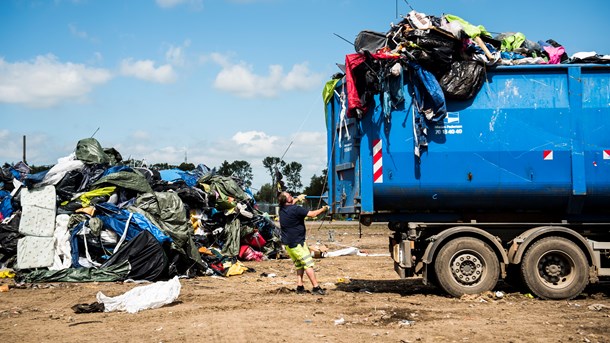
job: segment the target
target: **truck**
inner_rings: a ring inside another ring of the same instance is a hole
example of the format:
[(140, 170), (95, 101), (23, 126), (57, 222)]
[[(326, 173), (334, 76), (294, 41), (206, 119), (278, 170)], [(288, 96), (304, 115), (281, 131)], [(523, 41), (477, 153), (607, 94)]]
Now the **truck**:
[[(486, 67), (484, 84), (471, 99), (445, 99), (446, 113), (436, 120), (418, 115), (417, 94), (406, 76), (403, 85), (404, 103), (387, 110), (383, 91), (372, 92), (369, 106), (363, 111), (350, 113), (349, 101), (362, 99), (341, 72), (328, 87), (328, 95), (325, 101), (328, 168), (328, 201), (333, 215), (356, 215), (363, 226), (387, 222), (389, 230), (389, 247), (395, 270), (401, 278), (422, 277), (424, 283), (435, 285), (454, 297), (491, 291), (502, 280), (526, 289), (540, 299), (570, 299), (579, 295), (589, 284), (604, 282), (610, 275), (610, 64), (571, 64), (539, 64)], [(369, 55), (369, 63), (375, 62), (375, 56)]]

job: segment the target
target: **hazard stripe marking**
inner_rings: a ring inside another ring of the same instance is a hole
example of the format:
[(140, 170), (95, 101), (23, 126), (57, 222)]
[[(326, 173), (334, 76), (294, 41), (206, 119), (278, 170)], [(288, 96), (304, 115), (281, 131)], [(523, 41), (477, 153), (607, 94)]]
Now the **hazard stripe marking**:
[(373, 164), (374, 162), (373, 171), (374, 175), (373, 176), (374, 183), (383, 183), (383, 172), (382, 149), (382, 143), (380, 139), (378, 139), (373, 141)]
[(610, 158), (610, 150), (603, 150), (603, 159), (605, 160), (609, 160)]
[(546, 160), (553, 160), (553, 150), (544, 150), (543, 153), (543, 159)]

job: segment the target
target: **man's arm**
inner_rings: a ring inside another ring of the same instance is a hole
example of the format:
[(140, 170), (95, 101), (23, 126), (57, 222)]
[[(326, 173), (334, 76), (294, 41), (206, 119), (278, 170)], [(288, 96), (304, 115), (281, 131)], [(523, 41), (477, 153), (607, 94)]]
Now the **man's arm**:
[(329, 207), (326, 205), (321, 208), (317, 210), (309, 211), (308, 210), (307, 216), (310, 217), (316, 217), (322, 213), (328, 210)]

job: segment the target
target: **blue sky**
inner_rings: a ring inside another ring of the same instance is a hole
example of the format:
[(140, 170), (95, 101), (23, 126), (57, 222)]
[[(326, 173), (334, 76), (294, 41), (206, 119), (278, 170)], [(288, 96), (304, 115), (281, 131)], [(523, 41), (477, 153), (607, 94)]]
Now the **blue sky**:
[[(343, 63), (345, 54), (353, 53), (353, 47), (334, 34), (352, 41), (361, 30), (386, 32), (392, 22), (397, 23), (410, 9), (404, 0), (117, 0), (2, 0), (0, 4), (0, 163), (21, 161), (22, 137), (27, 135), (27, 162), (34, 165), (53, 164), (73, 151), (78, 140), (93, 135), (105, 148), (114, 147), (126, 158), (145, 159), (148, 163), (165, 162), (180, 164), (187, 155), (188, 162), (215, 167), (224, 161), (247, 160), (254, 169), (254, 188), (270, 181), (260, 162), (267, 156), (280, 156), (288, 149), (284, 160), (303, 163), (303, 184), (307, 186), (312, 175), (319, 174), (326, 165), (326, 137), (321, 92), (324, 84), (338, 69), (335, 63)], [(567, 3), (558, 1), (410, 0), (410, 4), (417, 10), (431, 15), (454, 14), (476, 25), (483, 25), (491, 32), (522, 32), (532, 41), (553, 39), (565, 46), (568, 55), (581, 51), (595, 51), (600, 54), (610, 54), (610, 0), (590, 0)]]

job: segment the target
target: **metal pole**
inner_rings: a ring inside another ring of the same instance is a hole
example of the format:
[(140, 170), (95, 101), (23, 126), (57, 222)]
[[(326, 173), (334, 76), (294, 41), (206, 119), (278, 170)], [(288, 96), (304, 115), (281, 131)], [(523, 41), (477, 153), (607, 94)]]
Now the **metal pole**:
[(22, 161), (26, 164), (27, 164), (26, 159), (26, 135), (23, 135), (23, 157)]

